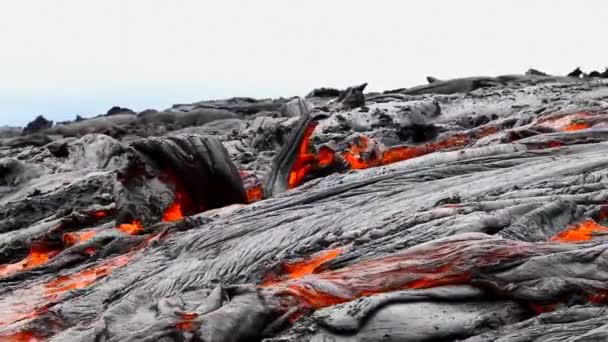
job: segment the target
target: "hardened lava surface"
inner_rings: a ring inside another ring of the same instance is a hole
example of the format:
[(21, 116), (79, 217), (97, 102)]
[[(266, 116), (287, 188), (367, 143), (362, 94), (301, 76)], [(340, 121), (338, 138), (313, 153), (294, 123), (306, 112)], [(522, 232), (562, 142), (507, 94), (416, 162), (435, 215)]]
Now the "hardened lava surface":
[(608, 337), (608, 85), (602, 78), (558, 77), (530, 74), (440, 81), (430, 77), (428, 85), (379, 93), (364, 93), (366, 83), (343, 90), (320, 88), (303, 97), (269, 100), (242, 98), (177, 105), (167, 110), (137, 113), (117, 106), (104, 115), (57, 124), (38, 118), (21, 133), (9, 130), (0, 131), (0, 341), (607, 341)]

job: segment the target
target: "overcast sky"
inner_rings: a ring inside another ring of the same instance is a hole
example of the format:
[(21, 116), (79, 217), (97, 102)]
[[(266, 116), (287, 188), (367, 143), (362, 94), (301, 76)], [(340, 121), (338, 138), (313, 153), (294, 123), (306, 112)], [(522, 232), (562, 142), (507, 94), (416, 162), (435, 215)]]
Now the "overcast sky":
[(105, 112), (113, 105), (127, 106), (135, 110), (168, 108), (171, 104), (231, 96), (266, 97), (304, 95), (315, 86), (342, 86), (369, 81), (371, 91), (425, 84), (424, 76), (431, 75), (440, 78), (521, 73), (531, 67), (562, 75), (579, 65), (588, 70), (608, 67), (607, 21), (608, 5), (607, 1), (515, 0), (502, 1), (478, 0), (410, 1), (300, 0), (191, 0), (0, 0), (0, 124), (23, 125), (40, 113), (53, 120), (73, 119), (77, 114), (88, 116)]

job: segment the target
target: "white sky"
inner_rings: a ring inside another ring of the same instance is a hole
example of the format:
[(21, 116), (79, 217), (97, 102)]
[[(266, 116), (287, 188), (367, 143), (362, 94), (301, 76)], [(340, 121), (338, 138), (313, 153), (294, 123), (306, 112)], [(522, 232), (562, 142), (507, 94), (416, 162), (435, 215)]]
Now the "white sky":
[(608, 20), (608, 2), (604, 0), (563, 1), (559, 0), (442, 0), (395, 1), (323, 0), (191, 0), (0, 0), (0, 124), (24, 125), (39, 113), (55, 120), (73, 119), (77, 113), (88, 116), (105, 112), (114, 104), (138, 110), (149, 108), (164, 109), (175, 103), (234, 96), (267, 97), (301, 95), (318, 86), (342, 87), (367, 81), (372, 91), (423, 84), (427, 75), (445, 78), (464, 76), (522, 73), (530, 67), (557, 74), (565, 74), (579, 65), (588, 71), (608, 66)]

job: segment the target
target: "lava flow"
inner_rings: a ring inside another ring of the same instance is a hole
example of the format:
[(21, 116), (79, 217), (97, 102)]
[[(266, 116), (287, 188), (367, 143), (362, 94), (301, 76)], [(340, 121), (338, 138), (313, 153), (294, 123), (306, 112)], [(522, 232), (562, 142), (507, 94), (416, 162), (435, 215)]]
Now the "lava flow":
[(602, 226), (595, 222), (594, 220), (588, 219), (579, 224), (570, 227), (566, 230), (558, 234), (551, 238), (551, 241), (564, 242), (583, 242), (592, 240), (593, 236), (596, 234), (601, 234), (608, 235), (608, 227)]
[(93, 283), (100, 278), (108, 275), (116, 268), (126, 265), (131, 258), (131, 255), (121, 255), (105, 262), (98, 266), (78, 272), (74, 274), (64, 276), (60, 276), (45, 285), (46, 289), (46, 293), (50, 295), (59, 294), (72, 290), (85, 288)]
[(316, 158), (314, 154), (309, 151), (310, 147), (310, 139), (317, 125), (317, 122), (312, 122), (306, 129), (306, 131), (300, 143), (294, 164), (289, 174), (288, 182), (288, 186), (290, 189), (299, 185), (303, 180), (314, 164)]
[(46, 263), (61, 251), (58, 249), (46, 247), (42, 245), (33, 245), (30, 249), (28, 256), (22, 260), (16, 263), (4, 265), (0, 266), (0, 277), (3, 277), (11, 275), (21, 271), (29, 270), (42, 265)]
[(69, 247), (77, 244), (82, 243), (91, 239), (98, 234), (97, 233), (96, 231), (85, 231), (83, 232), (77, 232), (65, 233), (63, 236), (63, 241), (65, 245)]
[[(509, 240), (493, 239), (448, 240), (424, 244), (393, 255), (365, 261), (340, 269), (311, 274), (264, 286), (270, 289), (275, 289), (279, 292), (286, 292), (299, 299), (302, 306), (317, 309), (380, 293), (408, 289), (419, 289), (454, 284), (465, 284), (470, 282), (473, 273), (477, 270), (529, 257), (551, 247)], [(487, 253), (491, 250), (491, 258)]]
[(549, 119), (545, 121), (541, 121), (541, 125), (562, 131), (575, 131), (589, 128), (592, 126), (584, 120), (590, 116), (590, 114), (585, 112), (578, 113), (571, 114), (555, 119)]
[(0, 328), (22, 320), (34, 318), (47, 311), (59, 298), (58, 296), (68, 291), (85, 288), (99, 279), (108, 275), (114, 270), (125, 265), (134, 255), (130, 253), (107, 260), (96, 266), (72, 274), (60, 276), (49, 282), (41, 284), (37, 284), (24, 288), (18, 289), (10, 296), (5, 297), (0, 300)]
[(144, 228), (140, 221), (136, 220), (135, 220), (131, 223), (120, 224), (118, 227), (119, 230), (130, 235), (136, 235), (142, 232), (143, 232)]
[[(350, 143), (347, 149), (341, 153), (341, 160), (351, 169), (365, 169), (394, 163), (439, 151), (463, 148), (480, 138), (496, 133), (498, 128), (492, 126), (488, 126), (477, 129), (469, 134), (461, 133), (455, 134), (445, 139), (421, 145), (411, 146), (395, 146), (390, 148), (372, 140), (366, 136), (360, 135), (355, 141)], [(317, 169), (323, 169), (337, 163), (336, 152), (326, 146), (321, 146), (316, 154), (311, 152), (310, 139), (316, 126), (316, 122), (307, 127), (299, 147), (297, 156), (289, 175), (288, 185), (290, 189), (300, 185), (307, 175)]]
[(176, 192), (176, 198), (174, 202), (164, 213), (162, 220), (164, 222), (170, 222), (179, 220), (183, 218), (182, 205), (183, 199), (185, 195), (181, 192)]
[(322, 251), (302, 260), (291, 262), (286, 262), (281, 265), (280, 275), (271, 273), (266, 276), (261, 286), (269, 286), (284, 280), (295, 279), (311, 274), (321, 265), (326, 262), (334, 259), (342, 253), (342, 248), (336, 248), (330, 250)]

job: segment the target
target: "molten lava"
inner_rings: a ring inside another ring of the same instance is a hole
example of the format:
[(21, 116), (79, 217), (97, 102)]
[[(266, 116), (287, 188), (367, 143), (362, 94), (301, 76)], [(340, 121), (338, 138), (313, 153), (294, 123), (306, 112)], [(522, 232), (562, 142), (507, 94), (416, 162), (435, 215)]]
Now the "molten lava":
[(40, 266), (46, 263), (56, 255), (60, 252), (60, 250), (46, 247), (42, 246), (32, 246), (29, 253), (27, 257), (20, 261), (16, 263), (4, 265), (0, 266), (0, 277), (3, 277), (11, 275), (21, 271), (32, 269)]
[(124, 265), (131, 259), (131, 255), (122, 255), (109, 260), (98, 266), (78, 272), (74, 274), (64, 276), (60, 276), (45, 285), (47, 295), (53, 295), (60, 294), (72, 290), (85, 288), (93, 283), (100, 278), (108, 275), (115, 269)]
[(539, 122), (544, 126), (552, 128), (556, 130), (565, 131), (575, 131), (588, 128), (592, 126), (584, 120), (589, 117), (591, 114), (584, 112), (571, 114), (555, 119), (550, 119)]
[(192, 321), (195, 319), (199, 316), (197, 313), (182, 313), (181, 315), (180, 313), (181, 321), (177, 323), (176, 322), (176, 327), (178, 330), (189, 331), (194, 331), (195, 329), (195, 323)]
[(594, 234), (599, 233), (608, 234), (608, 227), (602, 226), (597, 223), (593, 220), (589, 219), (584, 221), (580, 224), (569, 227), (567, 230), (560, 233), (551, 238), (551, 241), (564, 242), (581, 242), (588, 241), (592, 240)]
[(549, 244), (540, 246), (525, 242), (499, 239), (480, 239), (464, 240), (447, 240), (419, 245), (399, 253), (375, 259), (367, 260), (339, 269), (306, 274), (300, 277), (263, 285), (267, 289), (274, 290), (278, 293), (289, 293), (291, 297), (297, 299), (300, 307), (317, 309), (380, 293), (408, 289), (419, 289), (454, 284), (468, 284), (477, 270), (530, 257), (542, 249), (557, 248)]
[(310, 144), (310, 139), (317, 125), (317, 122), (312, 122), (306, 129), (306, 130), (299, 147), (295, 162), (290, 172), (288, 180), (288, 186), (290, 189), (295, 187), (299, 185), (303, 180), (312, 166), (315, 161), (315, 155), (309, 152)]
[(92, 213), (91, 215), (95, 218), (98, 219), (102, 219), (108, 216), (108, 212), (103, 210), (99, 211), (97, 211)]
[(29, 332), (18, 332), (8, 335), (0, 335), (0, 342), (36, 342), (43, 341), (43, 339), (38, 339), (33, 333)]
[(174, 202), (164, 213), (162, 220), (164, 222), (170, 222), (180, 220), (184, 217), (182, 211), (182, 202), (185, 194), (181, 192), (176, 192), (176, 198)]
[(77, 244), (82, 243), (96, 236), (97, 232), (95, 231), (85, 231), (83, 232), (76, 232), (66, 233), (64, 234), (62, 239), (65, 245), (69, 247), (73, 246)]
[(263, 190), (262, 186), (258, 184), (250, 188), (248, 188), (246, 193), (247, 197), (247, 203), (253, 203), (259, 201), (263, 199)]
[(322, 251), (302, 260), (295, 262), (285, 262), (282, 266), (280, 277), (273, 274), (267, 275), (261, 286), (268, 286), (283, 280), (292, 279), (296, 279), (313, 273), (315, 269), (326, 262), (334, 259), (342, 253), (342, 249), (340, 248)]
[(142, 232), (143, 232), (144, 228), (140, 221), (136, 220), (135, 219), (132, 223), (128, 224), (123, 224), (119, 225), (118, 229), (121, 231), (130, 235), (136, 235)]
[[(494, 134), (499, 130), (493, 126), (487, 126), (476, 129), (468, 134), (460, 133), (445, 139), (417, 146), (397, 146), (388, 148), (361, 134), (356, 141), (350, 144), (346, 150), (340, 154), (343, 160), (350, 169), (363, 169), (380, 166), (418, 157), (438, 151), (463, 148), (480, 138)], [(288, 180), (288, 188), (293, 188), (301, 184), (307, 175), (315, 170), (323, 169), (330, 166), (336, 162), (336, 152), (327, 146), (321, 146), (316, 154), (311, 153), (310, 138), (317, 124), (313, 123), (307, 129), (300, 144), (296, 160), (290, 172)]]

